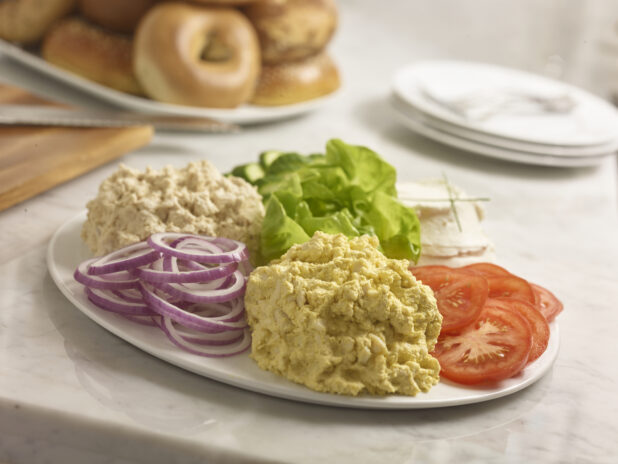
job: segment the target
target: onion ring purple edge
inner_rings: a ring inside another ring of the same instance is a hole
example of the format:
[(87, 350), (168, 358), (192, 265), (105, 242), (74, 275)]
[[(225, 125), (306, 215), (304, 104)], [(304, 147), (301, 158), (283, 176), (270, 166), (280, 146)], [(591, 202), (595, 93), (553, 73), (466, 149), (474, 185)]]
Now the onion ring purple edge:
[[(112, 290), (112, 293), (129, 303), (143, 303), (143, 298), (137, 287), (131, 289), (117, 290)], [(125, 293), (131, 290), (134, 290), (138, 292), (139, 296), (140, 297), (136, 297), (129, 295)]]
[(140, 304), (134, 303), (122, 303), (108, 299), (96, 292), (103, 292), (99, 289), (92, 289), (86, 286), (85, 291), (87, 296), (90, 301), (98, 307), (104, 310), (124, 315), (139, 316), (150, 316), (155, 313), (151, 308), (144, 303)]
[(183, 330), (190, 330), (170, 319), (172, 324), (178, 324), (179, 327), (175, 327), (178, 336), (190, 343), (201, 345), (220, 346), (233, 343), (240, 340), (244, 336), (242, 330), (234, 331), (229, 331), (214, 333), (210, 333), (195, 331), (192, 333), (183, 332)]
[(163, 316), (169, 317), (184, 326), (200, 331), (214, 333), (230, 330), (239, 330), (243, 329), (247, 326), (246, 321), (243, 325), (234, 323), (213, 320), (199, 316), (184, 310), (158, 296), (148, 288), (149, 284), (145, 283), (140, 283), (140, 288), (147, 305), (154, 311)]
[[(216, 316), (209, 316), (210, 320), (214, 321), (227, 322), (236, 322), (242, 318), (245, 314), (244, 301), (243, 303), (242, 298), (236, 298), (238, 299), (230, 300), (232, 303), (232, 308), (226, 308), (230, 312)], [(201, 310), (194, 308), (200, 304), (198, 303), (193, 303), (186, 308), (186, 310), (192, 313), (197, 314), (201, 312), (205, 312), (205, 308)], [(221, 305), (221, 303), (208, 303), (208, 305)]]
[[(175, 269), (178, 269), (178, 265), (177, 262), (179, 259), (173, 256), (163, 255), (162, 269), (167, 272), (175, 272)], [(204, 270), (209, 269), (202, 264), (192, 261), (186, 260), (182, 260), (184, 265), (188, 268), (195, 271), (200, 270)]]
[[(160, 256), (159, 252), (151, 248), (145, 240), (122, 248), (114, 251), (102, 257), (96, 259), (90, 266), (88, 270), (88, 275), (96, 275), (107, 274), (124, 270), (128, 270), (140, 266), (148, 264), (156, 260)], [(116, 258), (128, 253), (132, 253), (128, 257)]]
[[(173, 335), (177, 335), (169, 317), (163, 317), (162, 330), (173, 344), (184, 350), (193, 354), (208, 357), (227, 357), (242, 353), (248, 349), (251, 345), (251, 339), (248, 328), (243, 330), (243, 337), (238, 342), (221, 346), (210, 346), (208, 353), (203, 346), (193, 347), (179, 336), (177, 338)], [(227, 347), (227, 350), (222, 349)]]
[(108, 280), (104, 277), (100, 276), (94, 276), (88, 275), (85, 267), (89, 265), (92, 260), (88, 260), (81, 263), (76, 269), (73, 276), (76, 281), (88, 287), (96, 288), (102, 290), (121, 290), (138, 288), (138, 279), (134, 278), (126, 280)]
[[(187, 252), (174, 248), (165, 242), (166, 238), (175, 239), (187, 234), (165, 233), (160, 233), (152, 234), (147, 240), (149, 245), (154, 249), (158, 250), (165, 255), (170, 255), (182, 259), (190, 260), (202, 263), (223, 264), (221, 263), (239, 262), (248, 258), (248, 251), (245, 244), (225, 238), (236, 245), (236, 249), (219, 254), (199, 254)], [(203, 236), (193, 235), (186, 238), (193, 238), (207, 242), (215, 239)]]
[(217, 303), (226, 302), (238, 298), (244, 294), (246, 286), (246, 280), (240, 271), (236, 271), (229, 277), (235, 277), (235, 281), (231, 286), (224, 289), (219, 288), (213, 290), (209, 289), (204, 291), (209, 293), (200, 294), (195, 291), (187, 290), (181, 287), (180, 284), (175, 284), (159, 283), (154, 286), (160, 289), (167, 293), (171, 296), (183, 300), (196, 303)]
[(234, 262), (209, 269), (182, 272), (166, 271), (161, 271), (153, 269), (143, 268), (136, 269), (139, 277), (152, 283), (197, 283), (219, 279), (234, 273), (238, 267), (238, 263)]

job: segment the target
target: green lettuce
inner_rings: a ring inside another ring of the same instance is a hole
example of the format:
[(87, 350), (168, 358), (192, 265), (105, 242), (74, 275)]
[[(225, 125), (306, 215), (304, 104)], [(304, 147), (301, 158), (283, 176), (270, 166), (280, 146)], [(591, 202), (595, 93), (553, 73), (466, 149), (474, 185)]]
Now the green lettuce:
[(242, 177), (257, 187), (265, 204), (266, 212), (261, 233), (261, 262), (265, 263), (282, 255), (293, 245), (307, 241), (318, 230), (333, 234), (340, 233), (352, 237), (368, 234), (377, 236), (382, 250), (387, 257), (417, 261), (420, 254), (420, 224), (413, 210), (402, 205), (398, 200), (395, 186), (396, 170), (376, 153), (366, 147), (349, 145), (336, 138), (327, 143), (325, 154), (302, 155), (295, 153), (270, 151), (261, 153), (259, 163), (251, 163), (234, 168), (231, 174)]

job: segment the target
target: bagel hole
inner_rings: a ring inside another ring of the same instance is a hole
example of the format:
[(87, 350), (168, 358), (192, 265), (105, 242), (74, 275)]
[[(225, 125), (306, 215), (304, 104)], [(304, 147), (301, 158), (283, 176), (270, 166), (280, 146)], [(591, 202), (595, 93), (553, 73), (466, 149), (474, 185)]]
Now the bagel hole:
[(222, 40), (219, 34), (215, 31), (208, 34), (205, 41), (204, 45), (200, 54), (200, 59), (209, 62), (224, 62), (230, 60), (233, 53), (231, 48)]

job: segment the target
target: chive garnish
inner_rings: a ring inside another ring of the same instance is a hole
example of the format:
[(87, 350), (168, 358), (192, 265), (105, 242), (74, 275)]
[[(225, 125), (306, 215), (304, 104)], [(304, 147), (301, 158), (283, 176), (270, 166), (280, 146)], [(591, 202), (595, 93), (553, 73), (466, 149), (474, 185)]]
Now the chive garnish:
[(459, 232), (462, 232), (462, 228), (461, 225), (455, 205), (455, 199), (453, 194), (452, 189), (445, 172), (443, 172), (443, 177), (446, 187), (449, 199), (449, 202), (455, 218), (458, 228)]

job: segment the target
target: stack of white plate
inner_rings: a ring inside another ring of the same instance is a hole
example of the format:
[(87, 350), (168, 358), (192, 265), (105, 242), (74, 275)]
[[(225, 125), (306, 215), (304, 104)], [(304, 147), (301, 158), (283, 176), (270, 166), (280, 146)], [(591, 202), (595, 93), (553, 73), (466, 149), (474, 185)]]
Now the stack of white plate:
[(550, 166), (583, 166), (594, 165), (615, 154), (618, 149), (618, 112), (611, 104), (579, 88), (529, 73), (479, 63), (444, 61), (431, 61), (409, 65), (396, 74), (393, 85), (392, 102), (398, 116), (407, 127), (420, 134), (445, 144), (471, 152), (517, 162)]

